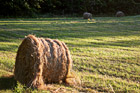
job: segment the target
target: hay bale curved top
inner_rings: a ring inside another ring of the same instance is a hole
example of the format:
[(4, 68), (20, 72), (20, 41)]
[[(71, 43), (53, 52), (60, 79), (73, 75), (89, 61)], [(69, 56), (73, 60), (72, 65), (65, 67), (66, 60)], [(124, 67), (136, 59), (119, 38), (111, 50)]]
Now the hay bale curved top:
[(14, 76), (15, 74), (15, 79), (19, 81), (20, 83), (24, 84), (28, 87), (39, 88), (40, 86), (44, 86), (44, 84), (51, 83), (58, 83), (65, 82), (68, 83), (72, 81), (69, 81), (67, 82), (68, 78), (72, 76), (70, 70), (71, 72), (72, 66), (72, 61), (70, 53), (67, 46), (64, 43), (57, 40), (53, 40), (48, 38), (44, 39), (45, 38), (38, 38), (32, 35), (28, 35), (23, 41), (19, 47), (16, 58)]
[(122, 17), (126, 15), (122, 12), (122, 11), (119, 11), (116, 13), (116, 17)]
[(83, 18), (86, 19), (92, 19), (92, 15), (93, 14), (86, 12), (83, 14)]

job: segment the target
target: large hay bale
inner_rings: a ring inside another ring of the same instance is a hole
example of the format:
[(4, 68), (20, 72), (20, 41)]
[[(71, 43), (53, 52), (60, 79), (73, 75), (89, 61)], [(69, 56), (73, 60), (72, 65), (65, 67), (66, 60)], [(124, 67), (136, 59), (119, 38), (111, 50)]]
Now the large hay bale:
[(93, 14), (86, 12), (83, 14), (83, 18), (86, 19), (92, 19), (92, 15)]
[(122, 17), (126, 15), (122, 12), (122, 11), (119, 11), (116, 13), (116, 17)]
[(38, 38), (32, 35), (28, 35), (23, 41), (19, 47), (16, 58), (15, 69), (14, 73), (15, 77), (15, 79), (19, 81), (20, 83), (24, 84), (28, 87), (37, 88), (43, 89), (45, 86), (45, 84), (52, 83), (60, 83), (64, 82), (71, 85), (79, 84), (81, 82), (79, 81), (77, 82), (75, 75), (74, 76), (71, 72), (72, 68), (72, 61), (70, 53), (65, 43), (61, 42), (57, 40), (53, 40), (48, 38), (46, 39), (42, 38)]

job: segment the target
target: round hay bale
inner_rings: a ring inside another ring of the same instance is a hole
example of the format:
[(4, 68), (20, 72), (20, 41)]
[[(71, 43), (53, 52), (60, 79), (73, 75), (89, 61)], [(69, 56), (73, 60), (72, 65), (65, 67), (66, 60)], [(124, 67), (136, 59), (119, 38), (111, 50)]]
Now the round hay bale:
[(87, 12), (86, 11), (83, 15), (83, 19), (92, 19), (92, 14)]
[(122, 17), (126, 15), (122, 12), (122, 11), (119, 11), (116, 13), (116, 17)]
[(44, 39), (45, 38), (38, 38), (32, 35), (28, 35), (22, 42), (20, 46), (19, 47), (16, 58), (14, 74), (16, 80), (25, 85), (28, 87), (43, 89), (45, 88), (45, 84), (52, 83), (60, 83), (64, 82), (70, 85), (75, 85), (80, 83), (80, 81), (77, 82), (75, 75), (74, 76), (71, 72), (72, 68), (72, 61), (70, 53), (67, 46), (64, 43), (57, 40), (53, 40), (48, 38)]

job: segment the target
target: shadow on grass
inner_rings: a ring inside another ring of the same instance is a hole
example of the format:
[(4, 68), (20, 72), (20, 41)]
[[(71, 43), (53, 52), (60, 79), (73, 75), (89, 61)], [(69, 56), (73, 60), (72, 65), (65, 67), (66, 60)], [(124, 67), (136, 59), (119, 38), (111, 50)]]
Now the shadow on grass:
[(16, 45), (11, 45), (5, 46), (7, 45), (2, 46), (1, 44), (0, 49), (0, 51), (9, 51), (14, 52), (18, 50), (15, 50), (19, 47)]
[(8, 75), (10, 76), (4, 76), (0, 77), (0, 90), (2, 90), (13, 89), (16, 85), (17, 84), (16, 80), (15, 80), (13, 75)]
[(139, 47), (140, 45), (140, 40), (119, 40), (121, 41), (117, 41), (113, 42), (114, 41), (108, 42), (89, 42), (85, 44), (83, 43), (78, 43), (74, 44), (69, 42), (70, 43), (66, 43), (67, 45), (77, 47), (99, 47), (97, 48), (101, 47), (99, 48), (108, 47), (119, 47), (117, 46), (122, 47)]
[(101, 46), (114, 46), (127, 47), (135, 47), (140, 45), (140, 40), (119, 40), (121, 41), (111, 42), (107, 42), (103, 43), (99, 42), (98, 43), (94, 42), (90, 42), (91, 44), (92, 47), (92, 44), (98, 47)]

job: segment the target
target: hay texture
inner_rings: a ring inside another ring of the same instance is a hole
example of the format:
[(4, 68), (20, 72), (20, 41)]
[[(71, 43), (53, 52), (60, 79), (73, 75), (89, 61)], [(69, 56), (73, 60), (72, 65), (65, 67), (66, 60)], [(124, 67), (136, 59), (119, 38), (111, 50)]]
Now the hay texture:
[(83, 15), (83, 19), (92, 19), (92, 14), (87, 12), (86, 11)]
[(16, 80), (25, 85), (28, 87), (42, 89), (44, 89), (46, 84), (51, 83), (62, 83), (62, 82), (66, 83), (70, 85), (75, 85), (80, 83), (80, 81), (76, 79), (75, 74), (74, 76), (72, 72), (71, 74), (72, 66), (72, 61), (70, 53), (67, 46), (64, 43), (57, 40), (53, 40), (48, 38), (44, 39), (45, 38), (38, 38), (33, 35), (28, 35), (23, 41), (19, 47), (16, 58), (14, 75)]
[(126, 15), (122, 12), (122, 11), (119, 11), (116, 13), (116, 17), (122, 17)]

